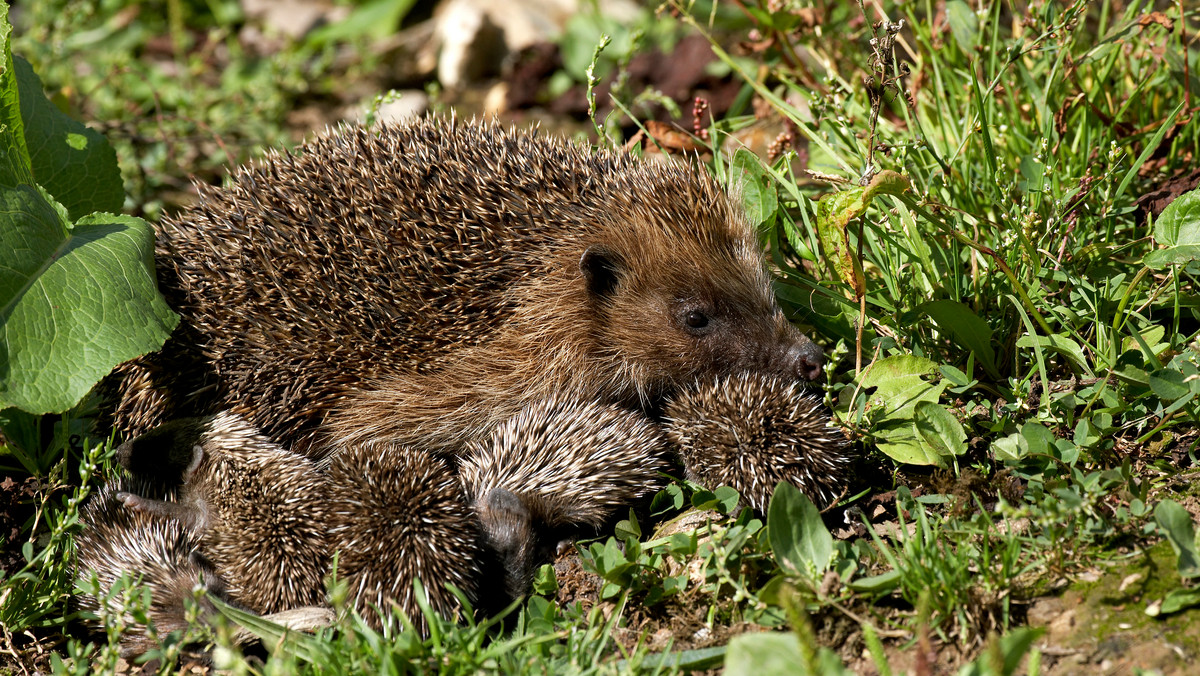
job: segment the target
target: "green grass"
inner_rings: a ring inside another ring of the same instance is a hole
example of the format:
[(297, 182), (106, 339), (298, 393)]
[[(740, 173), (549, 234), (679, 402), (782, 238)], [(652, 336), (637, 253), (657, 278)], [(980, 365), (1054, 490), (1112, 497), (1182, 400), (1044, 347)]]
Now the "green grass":
[[(290, 637), (264, 665), (240, 656), (223, 626), (213, 632), (216, 662), (238, 673), (483, 672), (672, 673), (684, 667), (724, 663), (730, 673), (770, 672), (773, 655), (811, 665), (816, 673), (840, 673), (843, 657), (822, 646), (831, 628), (849, 622), (878, 672), (901, 672), (888, 663), (930, 641), (959, 645), (968, 656), (960, 674), (1038, 673), (1043, 657), (1020, 609), (1065, 577), (1151, 548), (1167, 532), (1154, 518), (1156, 503), (1196, 496), (1174, 462), (1196, 464), (1200, 321), (1195, 262), (1149, 267), (1145, 258), (1161, 244), (1137, 200), (1200, 158), (1198, 52), (1182, 44), (1200, 28), (1200, 13), (1176, 2), (1162, 8), (1171, 25), (1147, 18), (1150, 4), (1039, 2), (1027, 7), (948, 1), (942, 22), (933, 1), (883, 5), (898, 33), (872, 32), (878, 9), (845, 3), (814, 3), (815, 29), (785, 11), (710, 12), (676, 3), (654, 21), (715, 37), (724, 67), (746, 79), (743, 101), (708, 129), (720, 147), (709, 166), (742, 194), (780, 276), (780, 301), (832, 354), (827, 400), (883, 470), (854, 488), (847, 539), (835, 539), (799, 500), (777, 496), (768, 520), (730, 514), (730, 493), (675, 485), (656, 500), (657, 521), (694, 506), (718, 510), (701, 533), (657, 536), (645, 518), (623, 521), (614, 538), (581, 545), (581, 564), (603, 581), (590, 607), (555, 602), (553, 572), (544, 568), (534, 595), (499, 621), (458, 626), (441, 623), (427, 641), (394, 626), (376, 633), (348, 612), (314, 638)], [(148, 37), (168, 29), (147, 10), (123, 26), (118, 3), (94, 11), (69, 4), (35, 3), (14, 42), (68, 109), (106, 129), (124, 167), (129, 211), (154, 217), (188, 172), (202, 173), (289, 140), (283, 115), (301, 97), (332, 87), (327, 45), (295, 45), (268, 63), (238, 52), (236, 2), (168, 3), (192, 31), (173, 36), (178, 79), (144, 58)], [(0, 581), (0, 618), (8, 631), (54, 637), (70, 613), (69, 541), (79, 502), (104, 464), (103, 447), (67, 453), (67, 431), (42, 444), (35, 421), (24, 420), (22, 438), (38, 449), (20, 471), (46, 478), (31, 521), (22, 525), (28, 566)], [(806, 141), (772, 159), (737, 150), (741, 131), (756, 122), (748, 103), (753, 95)], [(709, 632), (754, 625), (791, 631), (739, 636), (726, 649), (689, 651), (688, 635), (653, 647), (648, 631), (690, 612)], [(820, 201), (833, 216), (846, 211), (832, 202), (888, 171), (901, 175), (908, 190), (880, 190), (840, 229), (818, 216)], [(55, 670), (82, 672), (94, 660), (111, 664), (113, 649), (74, 638), (58, 647)], [(228, 46), (232, 65), (217, 80), (196, 41)], [(574, 42), (573, 48), (618, 71), (627, 60)], [(772, 44), (747, 56), (728, 49), (751, 32)], [(1196, 577), (1184, 568), (1156, 584), (1189, 591)], [(897, 498), (876, 513), (869, 496), (898, 487)], [(628, 110), (651, 94), (627, 91), (618, 108)], [(832, 258), (827, 245), (844, 237), (846, 255)], [(619, 113), (595, 127), (612, 134), (620, 125)], [(784, 534), (787, 523), (807, 523), (800, 539)], [(200, 135), (199, 151), (180, 152)]]

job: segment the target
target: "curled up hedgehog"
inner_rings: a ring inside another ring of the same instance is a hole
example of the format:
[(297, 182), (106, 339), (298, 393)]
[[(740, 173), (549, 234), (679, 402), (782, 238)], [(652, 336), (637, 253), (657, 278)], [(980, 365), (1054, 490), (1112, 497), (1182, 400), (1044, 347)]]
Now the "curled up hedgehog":
[(688, 478), (710, 488), (725, 484), (738, 490), (745, 502), (759, 513), (765, 513), (771, 496), (780, 481), (792, 483), (822, 509), (838, 499), (846, 484), (852, 458), (850, 446), (839, 428), (833, 426), (821, 401), (800, 384), (754, 373), (745, 373), (726, 378), (717, 377), (703, 381), (673, 397), (665, 409), (666, 432), (684, 467)]

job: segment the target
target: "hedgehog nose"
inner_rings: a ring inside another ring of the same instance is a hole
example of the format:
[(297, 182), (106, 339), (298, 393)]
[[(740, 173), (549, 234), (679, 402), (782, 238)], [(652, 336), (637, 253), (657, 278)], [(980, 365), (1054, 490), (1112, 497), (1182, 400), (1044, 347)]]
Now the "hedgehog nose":
[(802, 379), (812, 381), (818, 380), (823, 376), (824, 354), (820, 347), (806, 337), (802, 337), (800, 341), (796, 342), (789, 349), (789, 359), (793, 365), (796, 375)]

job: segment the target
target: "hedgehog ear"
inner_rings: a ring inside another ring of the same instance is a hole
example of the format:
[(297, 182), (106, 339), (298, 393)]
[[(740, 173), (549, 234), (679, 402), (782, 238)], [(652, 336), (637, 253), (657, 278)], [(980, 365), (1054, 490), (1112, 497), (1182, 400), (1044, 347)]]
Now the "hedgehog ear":
[(600, 245), (592, 245), (585, 250), (580, 260), (580, 268), (589, 292), (595, 296), (600, 297), (609, 295), (619, 282), (620, 265), (618, 256), (610, 249)]

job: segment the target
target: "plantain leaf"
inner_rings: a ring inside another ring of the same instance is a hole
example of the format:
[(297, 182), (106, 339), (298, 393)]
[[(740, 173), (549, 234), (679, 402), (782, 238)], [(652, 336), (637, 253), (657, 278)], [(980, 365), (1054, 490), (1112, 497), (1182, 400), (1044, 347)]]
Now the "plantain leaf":
[(989, 325), (964, 304), (950, 300), (940, 300), (926, 303), (918, 307), (917, 311), (927, 315), (959, 345), (971, 351), (992, 378), (999, 378), (999, 373), (995, 363), (995, 353), (991, 343), (993, 333)]

